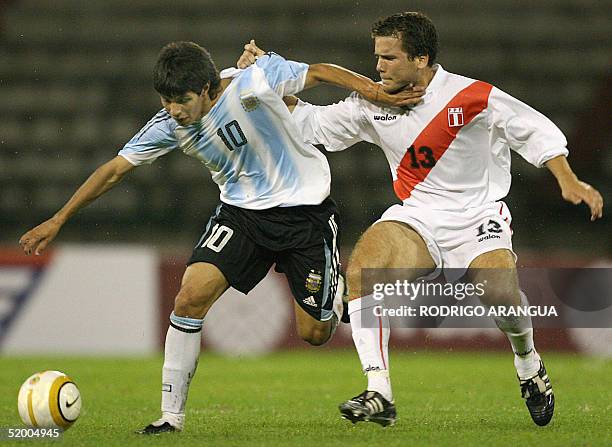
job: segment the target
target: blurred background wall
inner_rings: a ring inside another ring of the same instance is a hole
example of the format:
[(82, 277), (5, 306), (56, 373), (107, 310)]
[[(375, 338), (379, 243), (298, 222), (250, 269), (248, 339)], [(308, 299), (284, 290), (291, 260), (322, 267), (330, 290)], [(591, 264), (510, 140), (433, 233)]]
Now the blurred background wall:
[[(200, 163), (178, 152), (135, 171), (128, 179), (66, 224), (48, 255), (27, 258), (16, 249), (20, 234), (52, 215), (99, 164), (115, 156), (117, 152), (161, 107), (152, 86), (151, 71), (160, 47), (173, 40), (193, 40), (209, 48), (220, 69), (234, 64), (245, 42), (254, 37), (261, 47), (302, 62), (335, 62), (377, 79), (369, 28), (377, 18), (408, 9), (425, 11), (437, 25), (440, 38), (439, 62), (448, 70), (490, 82), (548, 115), (562, 128), (570, 142), (570, 161), (580, 177), (600, 189), (606, 201), (611, 199), (612, 154), (609, 150), (612, 101), (612, 2), (603, 0), (489, 1), (334, 1), (262, 0), (221, 2), (186, 0), (0, 0), (0, 93), (2, 100), (0, 127), (0, 346), (7, 352), (127, 353), (156, 351), (162, 344), (169, 314), (187, 256), (218, 201), (218, 190)], [(513, 213), (514, 242), (520, 265), (561, 266), (611, 265), (612, 239), (608, 217), (591, 224), (585, 206), (575, 207), (563, 201), (551, 174), (513, 157), (513, 188), (507, 200)], [(231, 291), (213, 309), (204, 339), (211, 348), (235, 354), (306, 345), (298, 341), (292, 326), (290, 294), (283, 278), (271, 274), (247, 299)], [(391, 173), (382, 152), (366, 143), (346, 151), (328, 155), (333, 172), (333, 194), (340, 206), (344, 221), (343, 256), (345, 260), (358, 237), (389, 205), (397, 202), (391, 187)], [(505, 348), (508, 342), (496, 330), (399, 330), (394, 330), (395, 346), (457, 349)], [(540, 347), (610, 353), (612, 332), (574, 330), (539, 337)], [(302, 94), (303, 98), (322, 105), (342, 99), (348, 92), (325, 86)], [(351, 346), (349, 326), (340, 328), (331, 346)], [(137, 312), (139, 324), (129, 324), (121, 319)], [(115, 338), (107, 336), (109, 326), (115, 331)]]
[[(335, 62), (376, 79), (370, 24), (379, 17), (405, 10), (422, 10), (432, 18), (440, 34), (440, 63), (448, 70), (490, 82), (551, 117), (570, 139), (570, 160), (580, 178), (597, 186), (609, 201), (612, 154), (609, 150), (611, 96), (612, 2), (603, 0), (489, 1), (337, 1), (259, 0), (255, 1), (135, 0), (8, 0), (0, 1), (0, 93), (3, 101), (0, 128), (0, 245), (14, 246), (22, 233), (56, 211), (97, 165), (113, 157), (128, 139), (161, 107), (152, 86), (151, 73), (158, 50), (170, 40), (193, 40), (208, 48), (220, 69), (234, 64), (245, 42), (254, 37), (261, 47), (304, 62)], [(108, 195), (80, 213), (63, 229), (58, 242), (140, 242), (187, 255), (218, 200), (218, 190), (199, 163), (181, 153), (174, 153), (138, 170)], [(507, 200), (514, 215), (515, 245), (518, 251), (554, 256), (558, 252), (592, 258), (612, 253), (609, 218), (590, 224), (587, 211), (562, 201), (552, 176), (514, 157), (514, 186)], [(333, 176), (333, 194), (343, 211), (345, 254), (368, 225), (395, 200), (391, 187), (389, 167), (379, 149), (362, 143), (348, 151), (329, 155)], [(303, 94), (304, 98), (323, 105), (343, 98), (347, 92), (325, 86)]]

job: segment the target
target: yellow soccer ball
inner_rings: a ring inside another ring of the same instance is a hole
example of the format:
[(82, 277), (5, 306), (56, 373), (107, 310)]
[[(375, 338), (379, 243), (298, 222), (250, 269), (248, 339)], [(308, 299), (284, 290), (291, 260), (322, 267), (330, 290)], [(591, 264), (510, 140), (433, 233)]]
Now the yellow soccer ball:
[(24, 382), (19, 391), (18, 398), (18, 411), (22, 420), (26, 425), (31, 427), (68, 429), (79, 417), (82, 403), (79, 389), (70, 377), (60, 371), (44, 371), (32, 375)]

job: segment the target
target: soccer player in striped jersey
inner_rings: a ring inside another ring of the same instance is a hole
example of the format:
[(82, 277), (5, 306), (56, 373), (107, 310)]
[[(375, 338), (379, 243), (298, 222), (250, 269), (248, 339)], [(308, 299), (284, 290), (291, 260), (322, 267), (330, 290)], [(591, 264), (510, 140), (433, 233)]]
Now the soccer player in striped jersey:
[[(390, 332), (388, 317), (372, 318), (373, 310), (382, 303), (372, 298), (372, 290), (362, 290), (362, 268), (406, 268), (413, 272), (409, 280), (448, 269), (465, 272), (474, 283), (487, 283), (486, 293), (481, 299), (484, 305), (513, 306), (527, 302), (519, 286), (511, 240), (511, 213), (503, 200), (510, 188), (510, 150), (514, 150), (536, 167), (546, 166), (556, 178), (563, 198), (574, 204), (587, 203), (593, 220), (602, 218), (603, 198), (596, 189), (578, 179), (567, 162), (567, 142), (561, 131), (545, 116), (492, 85), (448, 72), (435, 62), (438, 47), (436, 30), (432, 22), (422, 13), (408, 12), (393, 15), (379, 21), (372, 28), (377, 66), (384, 92), (394, 93), (413, 85), (426, 87), (423, 100), (408, 111), (372, 104), (357, 93), (334, 105), (316, 106), (290, 98), (286, 100), (307, 143), (324, 145), (328, 151), (341, 151), (361, 140), (373, 143), (382, 149), (390, 165), (394, 190), (403, 205), (393, 205), (363, 234), (352, 252), (347, 270), (350, 319), (353, 337), (367, 380), (366, 391), (340, 405), (341, 416), (354, 422), (370, 421), (385, 425), (394, 424), (396, 414), (389, 375), (388, 341)], [(522, 395), (533, 421), (540, 426), (548, 424), (554, 412), (554, 397), (551, 384), (541, 359), (534, 346), (532, 325), (529, 317), (500, 317), (494, 320), (510, 341)], [(247, 65), (264, 52), (251, 42), (239, 60), (238, 66)]]
[(163, 108), (122, 148), (117, 156), (97, 169), (54, 216), (23, 235), (19, 241), (26, 254), (41, 253), (56, 236), (69, 217), (110, 189), (137, 166), (150, 163), (166, 153), (179, 150), (203, 163), (220, 189), (220, 203), (195, 246), (176, 298), (167, 333), (162, 378), (162, 417), (141, 431), (146, 434), (183, 430), (188, 387), (195, 372), (200, 349), (203, 320), (208, 310), (230, 285), (246, 294), (264, 277), (272, 265), (285, 274), (294, 298), (298, 334), (312, 345), (321, 345), (331, 337), (342, 312), (343, 281), (341, 277), (337, 244), (339, 218), (335, 203), (330, 197), (330, 172), (326, 158), (312, 145), (305, 143), (282, 98), (323, 82), (358, 91), (372, 100), (397, 105), (415, 103), (422, 92), (415, 91), (392, 96), (368, 78), (330, 64), (309, 65), (290, 61), (270, 52), (248, 69), (228, 69), (219, 73), (208, 52), (197, 44), (189, 42), (173, 42), (161, 49), (154, 71), (154, 86), (160, 97)]

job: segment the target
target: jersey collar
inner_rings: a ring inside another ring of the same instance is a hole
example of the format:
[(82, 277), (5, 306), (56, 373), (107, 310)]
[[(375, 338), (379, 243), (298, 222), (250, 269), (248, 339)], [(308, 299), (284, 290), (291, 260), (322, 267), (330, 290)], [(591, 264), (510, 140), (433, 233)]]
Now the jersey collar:
[(434, 76), (433, 77), (426, 89), (423, 98), (423, 103), (429, 103), (433, 98), (438, 90), (443, 86), (445, 77), (447, 73), (440, 64), (434, 64), (432, 68), (435, 70)]

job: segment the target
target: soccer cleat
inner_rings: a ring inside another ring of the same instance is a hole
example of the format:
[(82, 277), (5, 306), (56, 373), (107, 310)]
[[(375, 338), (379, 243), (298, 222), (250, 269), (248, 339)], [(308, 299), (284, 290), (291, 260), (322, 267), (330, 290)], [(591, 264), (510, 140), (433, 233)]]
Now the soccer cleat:
[(350, 323), (350, 317), (348, 313), (348, 302), (345, 302), (343, 308), (341, 319), (342, 322), (348, 324)]
[(344, 274), (340, 273), (338, 279), (338, 284), (335, 296), (334, 297), (333, 304), (334, 312), (339, 318), (343, 323), (350, 323), (348, 312), (348, 289), (346, 284), (346, 280)]
[(546, 370), (542, 361), (540, 359), (540, 368), (535, 376), (525, 379), (519, 379), (522, 397), (526, 400), (526, 405), (535, 424), (539, 426), (544, 426), (548, 424), (553, 417), (555, 401), (551, 383)]
[(390, 402), (379, 393), (375, 391), (369, 391), (367, 390), (359, 395), (341, 404), (339, 408), (342, 418), (349, 420), (354, 424), (361, 421), (370, 422), (374, 422), (384, 427), (395, 424), (396, 418), (396, 409), (393, 402)]
[(162, 433), (173, 432), (178, 432), (182, 430), (182, 426), (174, 425), (170, 422), (166, 418), (162, 416), (162, 418), (150, 424), (141, 430), (135, 432), (139, 434), (150, 435), (157, 435)]
[(141, 430), (137, 431), (138, 434), (151, 435), (157, 435), (162, 433), (171, 432), (175, 432), (179, 430), (177, 429), (168, 422), (164, 422), (159, 425), (155, 425), (155, 423), (150, 424)]

